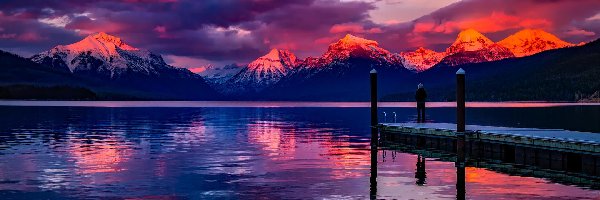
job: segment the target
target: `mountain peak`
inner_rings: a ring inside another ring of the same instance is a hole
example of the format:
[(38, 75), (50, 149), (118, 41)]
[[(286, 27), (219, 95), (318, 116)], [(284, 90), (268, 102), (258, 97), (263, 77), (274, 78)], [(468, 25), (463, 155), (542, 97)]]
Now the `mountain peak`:
[(265, 55), (260, 58), (266, 58), (272, 60), (279, 60), (283, 58), (289, 58), (295, 62), (297, 58), (296, 57), (295, 55), (288, 50), (282, 50), (274, 48), (273, 48)]
[(252, 88), (257, 91), (274, 84), (289, 73), (293, 69), (297, 66), (297, 58), (294, 54), (287, 50), (274, 49), (272, 49), (266, 54), (253, 61), (227, 81), (229, 84), (240, 85), (243, 87), (247, 87)]
[(327, 51), (323, 56), (325, 62), (327, 63), (331, 62), (335, 60), (342, 60), (346, 59), (350, 57), (356, 57), (378, 59), (384, 59), (390, 61), (396, 59), (394, 55), (388, 51), (378, 46), (378, 42), (371, 40), (366, 39), (349, 34), (342, 38), (335, 43), (330, 44)]
[(100, 32), (101, 33), (92, 34), (79, 41), (72, 44), (64, 45), (59, 45), (49, 50), (33, 56), (32, 60), (41, 64), (46, 59), (59, 59), (65, 65), (60, 68), (67, 67), (70, 72), (80, 71), (101, 71), (108, 74), (107, 76), (112, 77), (129, 69), (147, 74), (154, 73), (155, 66), (164, 67), (169, 67), (160, 56), (153, 54), (148, 51), (139, 49), (126, 44), (123, 40), (115, 36)]
[(494, 42), (479, 32), (473, 29), (467, 29), (460, 32), (457, 37), (455, 41), (446, 51), (448, 55), (460, 52), (471, 51), (475, 51), (483, 49), (488, 47), (494, 44)]
[(284, 74), (291, 68), (296, 66), (297, 57), (294, 54), (287, 50), (278, 50), (280, 49), (272, 49), (266, 54), (251, 62), (248, 66), (249, 69), (255, 71), (267, 72), (272, 73), (276, 71)]
[(479, 37), (485, 37), (483, 34), (476, 30), (471, 28), (463, 30), (458, 34), (457, 40), (459, 39), (464, 41), (468, 41)]
[(403, 64), (407, 69), (419, 72), (425, 71), (441, 61), (445, 55), (443, 52), (437, 52), (433, 50), (422, 47), (420, 47), (413, 52), (401, 52), (400, 55), (403, 59)]
[(498, 42), (498, 44), (505, 47), (509, 49), (518, 57), (529, 56), (546, 50), (567, 47), (576, 45), (564, 41), (552, 34), (540, 29), (524, 29)]
[(125, 43), (124, 42), (121, 38), (111, 35), (108, 34), (104, 32), (100, 32), (95, 34), (90, 35), (83, 40), (95, 40), (105, 44), (111, 44), (124, 50), (139, 50)]
[(378, 42), (355, 36), (351, 34), (346, 34), (343, 38), (339, 40), (336, 44), (355, 45), (367, 45), (378, 46)]

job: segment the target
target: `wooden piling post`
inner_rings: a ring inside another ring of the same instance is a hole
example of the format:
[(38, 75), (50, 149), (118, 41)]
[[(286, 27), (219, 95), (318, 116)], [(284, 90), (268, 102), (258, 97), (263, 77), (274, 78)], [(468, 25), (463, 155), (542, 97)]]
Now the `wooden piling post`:
[(457, 86), (456, 91), (457, 115), (457, 132), (465, 132), (465, 72), (461, 67), (456, 73)]
[(376, 149), (371, 149), (371, 155), (370, 153), (371, 158), (370, 173), (370, 199), (377, 199), (377, 185), (378, 187), (377, 181), (378, 171), (377, 154), (378, 150)]
[(456, 163), (457, 175), (456, 189), (457, 189), (456, 199), (466, 199), (465, 180), (465, 167), (466, 163), (465, 158), (465, 132), (466, 128), (465, 117), (465, 72), (461, 67), (456, 73), (457, 86), (456, 91), (457, 115), (457, 130), (456, 137), (457, 135), (456, 147), (457, 159)]
[(379, 140), (377, 127), (378, 123), (378, 107), (377, 102), (378, 104), (377, 85), (377, 72), (374, 68), (370, 72), (370, 86), (371, 94), (370, 98), (371, 104), (371, 154), (370, 187), (370, 199), (377, 199), (377, 166), (378, 138)]
[(377, 71), (373, 68), (370, 72), (370, 86), (371, 94), (370, 98), (371, 104), (371, 145), (376, 147), (378, 143), (378, 133), (377, 129), (378, 121), (378, 107), (377, 102), (378, 104), (377, 85)]
[(458, 200), (462, 200), (466, 199), (466, 190), (465, 177), (466, 179), (465, 163), (463, 162), (461, 163), (457, 162), (456, 165), (456, 172), (457, 176), (456, 185), (456, 199)]

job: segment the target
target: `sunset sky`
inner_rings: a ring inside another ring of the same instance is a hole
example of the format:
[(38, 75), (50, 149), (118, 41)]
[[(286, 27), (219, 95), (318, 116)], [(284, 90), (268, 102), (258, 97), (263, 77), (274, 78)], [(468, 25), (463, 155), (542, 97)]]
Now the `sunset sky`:
[(120, 37), (132, 46), (146, 49), (162, 54), (170, 64), (180, 67), (194, 68), (210, 64), (221, 65), (232, 63), (244, 64), (266, 53), (272, 48), (289, 49), (300, 57), (321, 55), (329, 44), (349, 33), (378, 41), (382, 47), (395, 52), (414, 49), (420, 46), (441, 50), (450, 44), (461, 29), (474, 28), (492, 39), (497, 41), (523, 28), (538, 28), (548, 31), (569, 42), (576, 43), (600, 38), (600, 1), (596, 0), (414, 0), (219, 0), (117, 0), (95, 1), (65, 0), (1, 0), (0, 5), (0, 49), (28, 56), (47, 50), (57, 45), (73, 43), (92, 33), (101, 31)]

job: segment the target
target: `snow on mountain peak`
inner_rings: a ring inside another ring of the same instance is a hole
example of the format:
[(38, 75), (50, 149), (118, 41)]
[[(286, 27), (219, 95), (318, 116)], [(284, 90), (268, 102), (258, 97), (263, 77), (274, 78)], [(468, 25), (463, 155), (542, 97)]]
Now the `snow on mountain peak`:
[(119, 38), (102, 32), (90, 35), (75, 43), (67, 45), (59, 45), (49, 50), (33, 56), (31, 59), (35, 62), (42, 63), (47, 62), (54, 63), (58, 62), (72, 72), (79, 71), (102, 71), (102, 73), (108, 73), (110, 77), (114, 77), (115, 73), (120, 73), (129, 68), (133, 71), (139, 71), (147, 74), (154, 73), (154, 66), (168, 66), (159, 55), (155, 55), (145, 50), (138, 49), (127, 44)]
[(342, 60), (346, 59), (350, 57), (356, 57), (373, 59), (383, 61), (390, 63), (399, 63), (399, 55), (391, 53), (387, 50), (380, 47), (378, 42), (371, 40), (366, 39), (349, 34), (342, 38), (335, 43), (330, 44), (326, 53), (322, 57), (321, 64), (326, 63), (330, 63), (337, 60)]
[(512, 52), (518, 57), (528, 56), (547, 50), (572, 46), (576, 45), (564, 41), (552, 34), (539, 29), (524, 29), (498, 42), (498, 44), (509, 49)]
[(403, 59), (403, 64), (407, 69), (419, 72), (425, 71), (441, 61), (445, 57), (445, 53), (441, 52), (437, 52), (423, 47), (421, 47), (413, 52), (401, 52), (400, 55)]
[(72, 44), (66, 45), (60, 45), (56, 47), (50, 51), (63, 51), (68, 52), (71, 54), (77, 54), (90, 51), (92, 55), (103, 58), (108, 59), (111, 57), (118, 57), (119, 54), (117, 49), (121, 50), (130, 51), (139, 51), (140, 49), (131, 46), (123, 42), (120, 38), (101, 32), (100, 33), (94, 34), (88, 36), (82, 40)]
[(117, 48), (122, 50), (131, 51), (135, 51), (140, 50), (123, 42), (120, 38), (102, 32), (90, 35), (78, 42), (72, 44), (66, 45), (61, 45), (56, 47), (55, 49), (64, 51), (68, 51), (78, 53), (89, 51), (102, 57), (107, 58), (118, 55)]
[(99, 32), (99, 33), (88, 36), (89, 38), (93, 38), (101, 42), (105, 43), (109, 43), (114, 45), (124, 50), (137, 50), (139, 49), (130, 46), (123, 42), (122, 39), (112, 35), (107, 34), (104, 32)]
[(252, 70), (265, 71), (271, 73), (277, 71), (285, 74), (291, 68), (295, 67), (297, 59), (295, 55), (288, 50), (284, 50), (272, 49), (269, 53), (265, 55), (260, 57), (249, 64), (248, 68)]
[(446, 53), (450, 55), (455, 53), (467, 51), (475, 51), (483, 49), (488, 47), (494, 43), (494, 42), (479, 32), (473, 29), (467, 29), (460, 32), (457, 37), (453, 44), (448, 48), (447, 47)]
[(378, 46), (378, 42), (371, 40), (366, 39), (349, 34), (346, 34), (344, 38), (340, 39), (336, 44), (345, 45), (345, 46), (358, 45), (365, 45)]
[(294, 54), (287, 50), (272, 49), (269, 53), (253, 61), (245, 68), (240, 71), (229, 80), (227, 81), (236, 85), (242, 85), (245, 87), (250, 87), (258, 90), (273, 84), (278, 81), (296, 67), (298, 59)]

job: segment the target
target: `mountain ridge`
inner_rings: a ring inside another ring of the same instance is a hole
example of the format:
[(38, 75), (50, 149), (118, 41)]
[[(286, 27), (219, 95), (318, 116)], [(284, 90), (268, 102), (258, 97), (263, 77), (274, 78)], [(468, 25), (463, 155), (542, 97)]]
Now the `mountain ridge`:
[[(206, 99), (218, 96), (216, 91), (200, 76), (184, 68), (178, 68), (168, 65), (161, 56), (146, 50), (132, 47), (119, 38), (105, 33), (92, 34), (75, 43), (66, 45), (59, 45), (47, 51), (32, 56), (30, 60), (47, 67), (72, 74), (78, 77), (103, 82), (108, 90), (130, 90), (135, 93), (146, 93), (153, 98), (170, 99)], [(187, 88), (192, 84), (196, 89)]]

